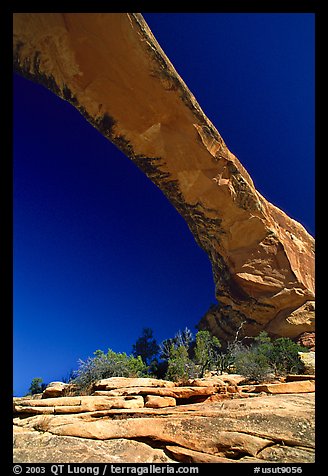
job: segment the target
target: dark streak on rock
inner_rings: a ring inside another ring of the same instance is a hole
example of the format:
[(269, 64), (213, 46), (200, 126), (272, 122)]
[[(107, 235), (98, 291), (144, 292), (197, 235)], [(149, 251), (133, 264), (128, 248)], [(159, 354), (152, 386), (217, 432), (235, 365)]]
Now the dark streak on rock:
[(64, 85), (62, 93), (63, 99), (69, 102), (76, 107), (78, 104), (76, 97), (73, 95), (72, 95), (71, 91), (68, 87), (67, 85)]
[(17, 42), (15, 46), (13, 56), (13, 60), (14, 70), (19, 74), (23, 76), (28, 79), (38, 83), (44, 86), (50, 90), (58, 96), (62, 96), (61, 91), (52, 75), (47, 75), (40, 70), (40, 51), (35, 51), (32, 62), (28, 56), (21, 62), (20, 55), (21, 51), (24, 46), (23, 42)]
[(135, 21), (135, 24), (138, 26), (140, 34), (146, 41), (143, 43), (146, 48), (148, 48), (149, 56), (154, 59), (154, 65), (156, 65), (156, 70), (153, 70), (152, 74), (160, 79), (163, 78), (170, 83), (169, 91), (170, 90), (178, 91), (181, 99), (188, 108), (191, 109), (194, 115), (198, 120), (200, 124), (203, 124), (210, 128), (213, 135), (217, 138), (220, 136), (211, 123), (207, 119), (197, 102), (193, 102), (191, 93), (175, 70), (170, 65), (167, 59), (163, 55), (155, 42), (148, 32), (148, 26), (142, 16), (137, 13), (131, 13)]

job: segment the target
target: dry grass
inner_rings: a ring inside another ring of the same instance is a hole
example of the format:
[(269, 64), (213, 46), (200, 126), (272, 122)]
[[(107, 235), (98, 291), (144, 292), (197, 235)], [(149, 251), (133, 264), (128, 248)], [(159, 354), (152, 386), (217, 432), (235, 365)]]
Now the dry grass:
[(50, 428), (51, 416), (47, 415), (42, 415), (35, 424), (34, 427), (34, 429), (38, 431), (47, 432), (49, 429)]
[(62, 396), (88, 396), (92, 394), (94, 390), (94, 385), (92, 384), (86, 387), (82, 387), (78, 385), (74, 384), (70, 384), (70, 385), (66, 387), (63, 391)]

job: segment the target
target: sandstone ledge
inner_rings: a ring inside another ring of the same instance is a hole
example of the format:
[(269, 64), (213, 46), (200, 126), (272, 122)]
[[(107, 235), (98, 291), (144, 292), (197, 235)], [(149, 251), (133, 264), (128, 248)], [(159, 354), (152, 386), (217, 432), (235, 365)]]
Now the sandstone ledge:
[(283, 383), (271, 384), (266, 384), (254, 385), (252, 392), (265, 392), (271, 394), (277, 394), (300, 393), (306, 393), (315, 391), (315, 383), (311, 380), (305, 380), (301, 381), (295, 381)]
[[(138, 443), (142, 442), (146, 446), (140, 454), (147, 455), (143, 462), (161, 459), (161, 461), (208, 462), (243, 462), (260, 460), (264, 462), (312, 462), (314, 458), (314, 393), (303, 394), (293, 394), (260, 396), (247, 399), (227, 399), (221, 402), (192, 404), (166, 408), (150, 408), (122, 409), (73, 414), (36, 415), (24, 418), (16, 417), (14, 421), (15, 434), (14, 454), (15, 462), (24, 462), (31, 461), (31, 453), (34, 444), (40, 462), (64, 462), (68, 456), (77, 458), (78, 453), (87, 444), (92, 443), (84, 456), (94, 461), (138, 462)], [(57, 451), (54, 460), (50, 449), (56, 444)], [(117, 445), (121, 446), (122, 452), (116, 452)], [(70, 441), (74, 442), (71, 447), (65, 444)], [(108, 455), (103, 460), (105, 448)]]
[[(314, 393), (313, 380), (298, 380), (285, 383), (265, 384), (261, 386), (243, 385), (241, 375), (223, 375), (218, 378), (190, 380), (188, 386), (177, 386), (172, 382), (165, 384), (161, 380), (157, 388), (155, 379), (110, 379), (100, 382), (100, 386), (112, 389), (97, 392), (107, 393), (118, 391), (120, 395), (99, 395), (29, 399), (25, 398), (14, 398), (14, 462), (31, 462), (35, 457), (35, 462), (155, 462), (238, 463), (255, 462), (311, 462), (314, 458)], [(195, 404), (195, 393), (200, 402)], [(232, 385), (237, 381), (241, 385)]]

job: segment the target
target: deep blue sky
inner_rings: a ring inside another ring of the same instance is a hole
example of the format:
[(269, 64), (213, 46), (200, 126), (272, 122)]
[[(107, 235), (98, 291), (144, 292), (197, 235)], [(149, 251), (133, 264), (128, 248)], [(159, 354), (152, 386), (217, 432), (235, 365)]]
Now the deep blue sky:
[[(71, 106), (42, 87), (15, 75), (14, 80), (14, 395), (26, 394), (32, 378), (41, 377), (46, 382), (60, 379), (77, 366), (78, 358), (84, 359), (98, 349), (130, 352), (143, 327), (151, 326), (159, 343), (187, 326), (192, 330), (215, 298), (210, 264), (205, 254), (196, 244), (184, 221), (162, 194), (133, 164), (99, 133)], [(258, 190), (269, 200), (305, 226), (314, 235), (314, 14), (143, 14), (155, 36), (207, 115), (217, 128), (228, 146), (250, 173)]]

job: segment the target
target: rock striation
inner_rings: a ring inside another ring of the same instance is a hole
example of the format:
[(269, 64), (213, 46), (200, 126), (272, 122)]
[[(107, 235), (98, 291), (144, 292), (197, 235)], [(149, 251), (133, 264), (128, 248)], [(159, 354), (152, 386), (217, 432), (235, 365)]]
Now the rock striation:
[(200, 328), (207, 328), (224, 341), (230, 341), (239, 329), (239, 335), (256, 335), (265, 328), (271, 335), (296, 338), (305, 332), (314, 332), (314, 240), (301, 225), (265, 199), (256, 189), (250, 176), (236, 157), (229, 151), (220, 134), (206, 116), (154, 37), (140, 13), (15, 13), (14, 18), (14, 69), (22, 75), (45, 86), (78, 109), (86, 119), (130, 158), (162, 191), (186, 221), (197, 242), (206, 252), (212, 264), (218, 304), (210, 308), (200, 323)]
[[(123, 387), (117, 382), (107, 378), (108, 396), (95, 394), (89, 396), (53, 397), (33, 399), (19, 398), (14, 399), (14, 463), (35, 462), (96, 462), (141, 463), (150, 462), (229, 463), (266, 462), (290, 463), (314, 461), (314, 377), (307, 376), (308, 380), (296, 381), (299, 376), (293, 375), (287, 383), (255, 385), (244, 385), (241, 379), (237, 385), (217, 379), (204, 379), (188, 382), (187, 386), (169, 385), (149, 386), (149, 382), (139, 382), (143, 379), (133, 379)], [(172, 391), (176, 392), (179, 388), (183, 391), (193, 388), (196, 393), (181, 393), (176, 399), (170, 395)], [(155, 389), (162, 391), (161, 395), (156, 394)], [(136, 388), (133, 380), (139, 380)], [(115, 389), (119, 394), (113, 396)], [(198, 399), (194, 399), (198, 391)]]

